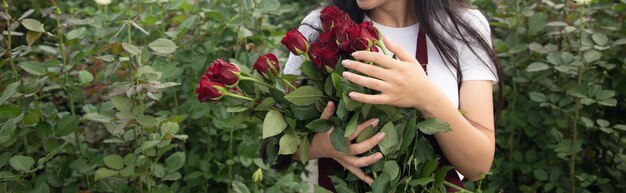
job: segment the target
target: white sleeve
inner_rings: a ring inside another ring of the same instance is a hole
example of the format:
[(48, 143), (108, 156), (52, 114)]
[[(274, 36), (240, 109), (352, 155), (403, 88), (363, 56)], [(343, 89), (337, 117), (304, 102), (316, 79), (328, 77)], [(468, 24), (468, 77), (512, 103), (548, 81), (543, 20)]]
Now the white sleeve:
[[(307, 25), (301, 25), (298, 27), (298, 31), (311, 42), (314, 42), (317, 38), (319, 34), (318, 30), (321, 29), (321, 22), (319, 18), (320, 14), (320, 10), (315, 10), (305, 17), (301, 23)], [(300, 75), (301, 73), (300, 67), (301, 63), (305, 60), (305, 56), (298, 56), (290, 53), (287, 61), (284, 68), (283, 73), (288, 74)]]
[[(479, 45), (475, 45), (473, 48), (476, 53), (472, 52), (466, 44), (459, 42), (459, 60), (461, 69), (463, 76), (463, 81), (474, 80), (491, 80), (494, 84), (498, 82), (495, 65), (491, 60), (488, 53), (484, 50), (480, 49)], [(483, 14), (479, 11), (474, 9), (470, 9), (465, 14), (466, 21), (472, 24), (475, 29), (486, 39), (490, 47), (492, 45), (490, 28), (487, 20)]]

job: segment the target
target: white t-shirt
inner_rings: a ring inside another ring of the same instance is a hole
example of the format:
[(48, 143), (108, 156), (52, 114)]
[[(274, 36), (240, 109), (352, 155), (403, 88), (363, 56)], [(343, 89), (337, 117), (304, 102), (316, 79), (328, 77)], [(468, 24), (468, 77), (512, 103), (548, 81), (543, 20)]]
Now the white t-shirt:
[[(452, 67), (448, 67), (438, 52), (434, 44), (427, 37), (428, 65), (428, 78), (446, 95), (453, 105), (459, 108), (458, 87), (456, 79), (456, 70)], [(463, 81), (476, 80), (491, 80), (495, 84), (498, 80), (495, 74), (494, 64), (490, 61), (489, 56), (486, 52), (478, 48), (475, 48), (476, 54), (471, 51), (468, 46), (456, 39), (454, 43), (459, 53), (459, 60), (463, 77)], [(384, 26), (373, 21), (375, 27), (381, 32), (382, 36), (386, 37), (392, 42), (399, 45), (410, 53), (415, 57), (417, 40), (417, 35), (419, 31), (419, 24), (398, 28)], [(463, 14), (464, 19), (468, 22), (473, 25), (476, 30), (487, 39), (491, 46), (491, 34), (488, 21), (480, 11), (473, 9), (467, 9)], [(300, 75), (300, 66), (305, 58), (301, 56), (290, 54), (282, 73)], [(308, 176), (302, 176), (308, 183), (317, 184), (318, 174), (317, 160), (312, 160), (307, 163)], [(302, 23), (305, 23), (317, 27), (321, 30), (320, 10), (315, 10), (305, 17)], [(298, 29), (308, 40), (316, 40), (319, 34), (317, 30), (305, 25), (301, 25)], [(370, 20), (366, 15), (365, 20)], [(387, 53), (391, 56), (394, 53)], [(483, 64), (487, 61), (487, 65)]]

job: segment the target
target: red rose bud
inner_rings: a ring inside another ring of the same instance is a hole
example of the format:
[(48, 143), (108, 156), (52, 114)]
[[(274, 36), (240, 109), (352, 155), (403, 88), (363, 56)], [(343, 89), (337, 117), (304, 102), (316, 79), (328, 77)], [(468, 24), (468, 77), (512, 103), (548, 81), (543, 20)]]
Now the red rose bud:
[(277, 57), (273, 54), (272, 53), (268, 53), (259, 57), (258, 58), (254, 64), (253, 67), (258, 73), (264, 76), (271, 72), (271, 75), (274, 76), (280, 71), (280, 68)]
[(339, 55), (339, 51), (336, 45), (334, 44), (324, 44), (320, 42), (315, 42), (317, 43), (312, 44), (310, 49), (309, 54), (312, 58), (312, 61), (316, 68), (320, 70), (324, 70), (326, 66), (330, 67), (330, 68), (334, 69), (338, 60)]
[(290, 31), (286, 34), (281, 41), (281, 42), (289, 51), (296, 55), (300, 55), (307, 52), (309, 47), (307, 39), (296, 29), (293, 29)]
[(208, 79), (202, 78), (197, 86), (197, 90), (196, 91), (198, 100), (201, 102), (215, 102), (219, 100), (223, 97), (223, 94), (217, 90), (214, 86), (220, 87), (224, 87), (224, 84), (216, 82), (214, 82)]
[(320, 14), (320, 19), (322, 24), (322, 28), (324, 32), (329, 32), (336, 26), (344, 25), (353, 22), (350, 18), (348, 14), (342, 11), (335, 6), (328, 6), (323, 8)]
[(371, 21), (365, 21), (361, 23), (361, 27), (367, 31), (375, 40), (380, 40), (380, 34), (378, 30), (376, 29)]
[(236, 73), (240, 72), (239, 68), (235, 65), (227, 62), (221, 59), (217, 59), (210, 65), (207, 71), (203, 74), (203, 79), (208, 79), (212, 81), (224, 84), (230, 86), (237, 84), (238, 80)]

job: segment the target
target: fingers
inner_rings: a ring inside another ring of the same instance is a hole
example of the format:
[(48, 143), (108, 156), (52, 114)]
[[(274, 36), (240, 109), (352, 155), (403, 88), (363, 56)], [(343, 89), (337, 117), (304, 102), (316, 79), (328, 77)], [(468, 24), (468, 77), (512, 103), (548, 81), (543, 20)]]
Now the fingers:
[(361, 154), (368, 151), (374, 147), (383, 140), (385, 135), (383, 132), (379, 132), (378, 134), (362, 142), (350, 145), (349, 150), (349, 151), (351, 155), (356, 155)]
[(415, 57), (414, 57), (410, 54), (403, 48), (393, 43), (385, 37), (383, 37), (383, 42), (386, 47), (392, 52), (402, 61), (414, 63), (419, 63), (416, 59)]
[(379, 119), (375, 118), (372, 119), (371, 119), (358, 125), (356, 130), (349, 136), (347, 137), (348, 141), (351, 141), (357, 138), (363, 130), (364, 130), (371, 127), (375, 127), (379, 124)]
[(364, 103), (371, 104), (388, 104), (390, 100), (388, 96), (383, 94), (372, 95), (359, 93), (357, 92), (350, 92), (349, 95), (350, 98), (357, 101)]
[(335, 112), (335, 107), (333, 102), (331, 101), (330, 100), (327, 104), (327, 105), (323, 111), (320, 117), (320, 119), (329, 119)]
[[(389, 69), (393, 68), (399, 64), (396, 63), (400, 62), (401, 63), (403, 61), (399, 61), (381, 53), (364, 51), (357, 51), (352, 53), (352, 56), (356, 59), (354, 60), (370, 61)], [(351, 67), (344, 64), (345, 67), (353, 69)]]
[(382, 153), (378, 152), (377, 153), (367, 156), (363, 157), (351, 156), (341, 156), (340, 159), (346, 162), (346, 163), (355, 167), (360, 167), (358, 168), (370, 166), (378, 161), (383, 158), (383, 157)]
[(341, 64), (348, 68), (352, 69), (370, 76), (375, 77), (380, 79), (384, 79), (389, 77), (389, 72), (383, 68), (374, 65), (366, 64), (361, 62), (350, 60), (343, 60)]
[(343, 162), (344, 161), (339, 161), (339, 162), (343, 167), (347, 169), (361, 180), (371, 186), (373, 179), (365, 174), (361, 169), (350, 165)]
[(362, 86), (372, 89), (380, 91), (383, 91), (390, 87), (390, 84), (381, 80), (373, 78), (367, 77), (357, 74), (352, 73), (347, 71), (346, 71), (342, 73), (343, 77), (349, 81)]

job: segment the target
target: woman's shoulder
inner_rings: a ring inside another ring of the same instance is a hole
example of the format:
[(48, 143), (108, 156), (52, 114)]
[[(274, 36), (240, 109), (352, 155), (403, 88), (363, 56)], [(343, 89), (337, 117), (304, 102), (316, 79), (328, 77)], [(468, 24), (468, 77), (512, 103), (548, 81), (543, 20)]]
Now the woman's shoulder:
[(464, 20), (470, 24), (477, 30), (482, 33), (488, 32), (486, 33), (488, 34), (490, 30), (489, 23), (486, 17), (484, 16), (480, 10), (471, 8), (467, 8), (462, 10), (460, 15)]
[(318, 35), (318, 30), (321, 29), (321, 21), (320, 19), (321, 9), (317, 9), (312, 11), (306, 16), (304, 18), (301, 22), (300, 26), (298, 27), (298, 31), (303, 34), (306, 38), (310, 40), (312, 39), (316, 39)]

